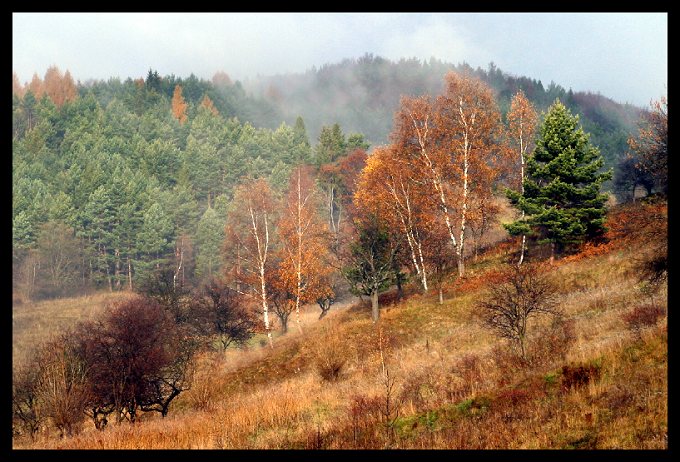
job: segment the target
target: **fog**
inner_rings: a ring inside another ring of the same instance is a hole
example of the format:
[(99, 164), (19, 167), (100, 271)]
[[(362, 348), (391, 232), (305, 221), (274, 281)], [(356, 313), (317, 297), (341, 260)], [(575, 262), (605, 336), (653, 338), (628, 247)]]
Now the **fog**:
[(599, 92), (619, 102), (643, 106), (667, 92), (668, 17), (666, 13), (644, 14), (558, 14), (359, 13), (353, 14), (167, 13), (14, 13), (13, 18), (13, 68), (22, 83), (29, 81), (35, 71), (41, 76), (49, 66), (55, 64), (78, 80), (141, 77), (151, 68), (163, 75), (210, 77), (221, 69), (237, 80), (282, 73), (294, 73), (370, 53), (394, 60), (415, 57), (424, 61), (432, 57), (453, 63), (466, 62), (475, 67), (485, 67), (492, 61), (505, 72), (556, 83), (573, 90)]

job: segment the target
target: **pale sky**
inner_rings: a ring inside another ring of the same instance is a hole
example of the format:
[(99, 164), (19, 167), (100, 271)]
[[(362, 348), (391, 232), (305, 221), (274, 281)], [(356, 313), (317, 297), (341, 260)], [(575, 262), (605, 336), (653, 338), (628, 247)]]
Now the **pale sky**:
[(546, 87), (551, 80), (567, 89), (598, 92), (619, 102), (647, 106), (651, 100), (667, 94), (668, 54), (668, 13), (313, 13), (145, 13), (13, 13), (13, 68), (22, 83), (29, 81), (35, 71), (42, 77), (49, 66), (55, 64), (63, 71), (68, 69), (76, 80), (145, 77), (149, 67), (163, 75), (210, 77), (222, 69), (238, 81), (261, 75), (304, 71), (310, 68), (370, 53), (394, 60), (414, 57), (427, 60), (432, 56), (454, 64), (465, 61), (474, 67), (486, 68), (492, 60), (502, 71), (541, 80)]

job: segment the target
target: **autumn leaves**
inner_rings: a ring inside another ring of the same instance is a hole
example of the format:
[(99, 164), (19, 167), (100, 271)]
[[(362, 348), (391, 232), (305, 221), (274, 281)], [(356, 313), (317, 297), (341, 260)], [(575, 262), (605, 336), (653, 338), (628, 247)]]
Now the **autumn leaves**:
[(513, 106), (509, 114), (510, 130), (504, 127), (492, 90), (478, 79), (450, 72), (446, 77), (444, 93), (437, 97), (402, 97), (400, 108), (395, 116), (395, 126), (391, 136), (392, 144), (375, 149), (362, 173), (355, 199), (357, 206), (376, 214), (407, 244), (409, 262), (426, 293), (436, 279), (440, 283), (450, 266), (456, 265), (460, 276), (465, 274), (466, 240), (471, 234), (480, 239), (497, 210), (491, 198), (498, 192), (501, 181), (513, 186), (520, 182), (519, 158), (525, 155), (532, 138), (536, 117), (530, 104), (520, 91), (513, 100)]
[(265, 328), (271, 347), (273, 343), (271, 333), (270, 308), (277, 315), (285, 333), (289, 315), (295, 310), (297, 327), (301, 332), (300, 309), (303, 305), (334, 294), (328, 276), (332, 267), (329, 263), (330, 237), (320, 215), (319, 196), (309, 168), (300, 166), (291, 173), (287, 195), (278, 202), (267, 181), (263, 179), (251, 180), (243, 183), (236, 189), (232, 209), (229, 215), (226, 227), (225, 251), (231, 264), (226, 267), (227, 276), (240, 292), (241, 287), (248, 287), (259, 299)]

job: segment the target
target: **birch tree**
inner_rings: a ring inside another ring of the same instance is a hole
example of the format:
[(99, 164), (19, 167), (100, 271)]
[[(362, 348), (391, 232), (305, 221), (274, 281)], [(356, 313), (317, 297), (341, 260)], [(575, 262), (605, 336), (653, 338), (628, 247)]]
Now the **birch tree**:
[(324, 267), (322, 259), (327, 250), (327, 229), (318, 212), (320, 207), (315, 186), (308, 168), (297, 167), (290, 176), (288, 192), (283, 209), (283, 214), (278, 225), (281, 244), (281, 263), (280, 270), (282, 283), (286, 289), (294, 295), (297, 328), (302, 332), (300, 321), (300, 305), (314, 300), (309, 297), (315, 295), (308, 289), (320, 285), (318, 281), (329, 269)]
[(447, 152), (453, 170), (456, 194), (458, 230), (459, 234), (457, 242), (453, 242), (456, 249), (459, 276), (463, 276), (465, 271), (465, 240), (470, 198), (472, 194), (485, 194), (492, 186), (499, 173), (500, 162), (496, 159), (502, 151), (498, 147), (502, 128), (500, 114), (492, 90), (484, 82), (469, 75), (450, 72), (445, 77), (445, 90), (443, 95), (437, 98), (434, 123), (437, 128), (437, 147)]
[(448, 181), (451, 176), (451, 163), (443, 149), (437, 149), (433, 108), (430, 98), (424, 96), (419, 98), (402, 97), (399, 111), (395, 114), (395, 129), (391, 136), (396, 149), (403, 153), (414, 165), (419, 171), (419, 175), (427, 184), (430, 190), (430, 194), (437, 198), (440, 214), (446, 226), (453, 247), (458, 248), (453, 223)]
[(231, 253), (235, 250), (238, 254), (239, 267), (237, 284), (246, 283), (250, 288), (252, 293), (261, 303), (264, 324), (270, 347), (274, 347), (270, 327), (268, 297), (267, 272), (271, 270), (268, 259), (273, 249), (273, 224), (275, 220), (274, 213), (275, 209), (273, 195), (267, 180), (263, 179), (245, 181), (235, 189), (233, 208), (228, 217), (225, 233), (227, 237), (227, 250)]
[[(519, 183), (520, 193), (524, 194), (525, 161), (527, 154), (532, 146), (536, 128), (537, 116), (536, 112), (532, 104), (525, 96), (523, 91), (519, 90), (513, 97), (511, 101), (510, 110), (507, 116), (509, 129), (508, 136), (511, 144), (519, 155), (520, 167)], [(521, 265), (524, 259), (526, 243), (526, 235), (522, 233), (521, 250), (518, 265)], [(520, 218), (524, 218), (525, 214), (522, 210)]]
[(406, 158), (400, 157), (397, 150), (390, 146), (375, 149), (361, 175), (355, 197), (356, 201), (370, 208), (372, 212), (380, 215), (387, 222), (389, 227), (400, 232), (407, 244), (410, 257), (410, 262), (419, 278), (424, 292), (428, 292), (428, 270), (424, 256), (424, 247), (427, 236), (427, 229), (431, 224), (433, 206), (426, 201), (430, 198), (423, 192), (423, 183), (417, 179), (417, 173)]

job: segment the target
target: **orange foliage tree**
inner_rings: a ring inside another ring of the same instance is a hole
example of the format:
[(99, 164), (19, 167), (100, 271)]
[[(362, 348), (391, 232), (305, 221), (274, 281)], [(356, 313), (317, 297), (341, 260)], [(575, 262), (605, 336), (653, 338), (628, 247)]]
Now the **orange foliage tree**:
[(428, 267), (424, 254), (430, 229), (435, 225), (434, 220), (437, 204), (427, 193), (423, 183), (417, 179), (418, 172), (405, 156), (400, 156), (400, 152), (392, 146), (376, 148), (368, 160), (359, 180), (355, 199), (383, 220), (391, 230), (398, 230), (407, 244), (410, 257), (409, 261), (419, 278), (424, 292), (428, 291)]
[(75, 100), (77, 96), (77, 89), (69, 71), (68, 71), (63, 75), (57, 66), (50, 66), (46, 71), (43, 84), (44, 91), (50, 98), (57, 107), (61, 107), (65, 102)]
[(31, 81), (28, 85), (28, 89), (33, 93), (36, 99), (40, 99), (44, 93), (44, 87), (43, 82), (37, 74), (38, 73), (34, 73)]
[(493, 185), (501, 173), (504, 162), (504, 150), (501, 144), (504, 135), (500, 114), (491, 88), (480, 80), (469, 75), (450, 72), (445, 76), (445, 92), (436, 99), (435, 121), (437, 146), (448, 154), (453, 174), (451, 185), (456, 198), (459, 235), (457, 243), (455, 243), (459, 275), (464, 276), (465, 240), (466, 222), (471, 195), (489, 196)]
[[(512, 97), (510, 109), (507, 115), (508, 123), (508, 137), (510, 145), (518, 155), (520, 167), (518, 179), (510, 183), (514, 186), (518, 184), (521, 194), (524, 194), (524, 181), (525, 161), (527, 154), (532, 146), (533, 146), (537, 122), (537, 114), (532, 104), (525, 96), (521, 89)], [(526, 235), (522, 235), (522, 240), (520, 256), (518, 265), (522, 264), (524, 257), (526, 242)], [(524, 218), (524, 213), (523, 211), (520, 218)]]
[(431, 99), (426, 96), (416, 98), (402, 97), (400, 107), (395, 116), (395, 127), (391, 136), (395, 148), (414, 169), (414, 177), (420, 178), (429, 195), (435, 198), (438, 204), (438, 214), (444, 221), (450, 238), (455, 248), (457, 241), (454, 233), (453, 220), (453, 210), (451, 205), (449, 181), (452, 177), (452, 165), (445, 150), (439, 149), (436, 143), (436, 132), (437, 128), (433, 122), (434, 116), (434, 109)]
[(213, 115), (217, 116), (219, 113), (217, 109), (215, 107), (213, 101), (209, 98), (207, 94), (205, 94), (200, 104), (200, 106), (204, 107), (210, 111)]
[(26, 89), (21, 84), (16, 73), (17, 72), (13, 72), (12, 79), (12, 88), (13, 94), (17, 95), (21, 99), (25, 93)]
[(227, 73), (223, 71), (219, 71), (212, 76), (212, 81), (213, 85), (218, 86), (224, 86), (224, 87), (233, 85), (231, 79)]
[(301, 304), (309, 303), (326, 294), (332, 295), (332, 290), (328, 285), (326, 277), (331, 270), (327, 263), (329, 235), (327, 227), (319, 213), (321, 206), (309, 167), (299, 166), (292, 172), (289, 182), (288, 192), (282, 208), (283, 212), (278, 227), (281, 246), (280, 250), (281, 260), (279, 271), (281, 288), (292, 295), (298, 329), (302, 332), (299, 313)]
[(184, 124), (187, 119), (187, 104), (184, 99), (182, 95), (182, 88), (180, 85), (176, 85), (171, 102), (172, 106), (172, 112), (173, 116), (178, 120), (180, 124)]

